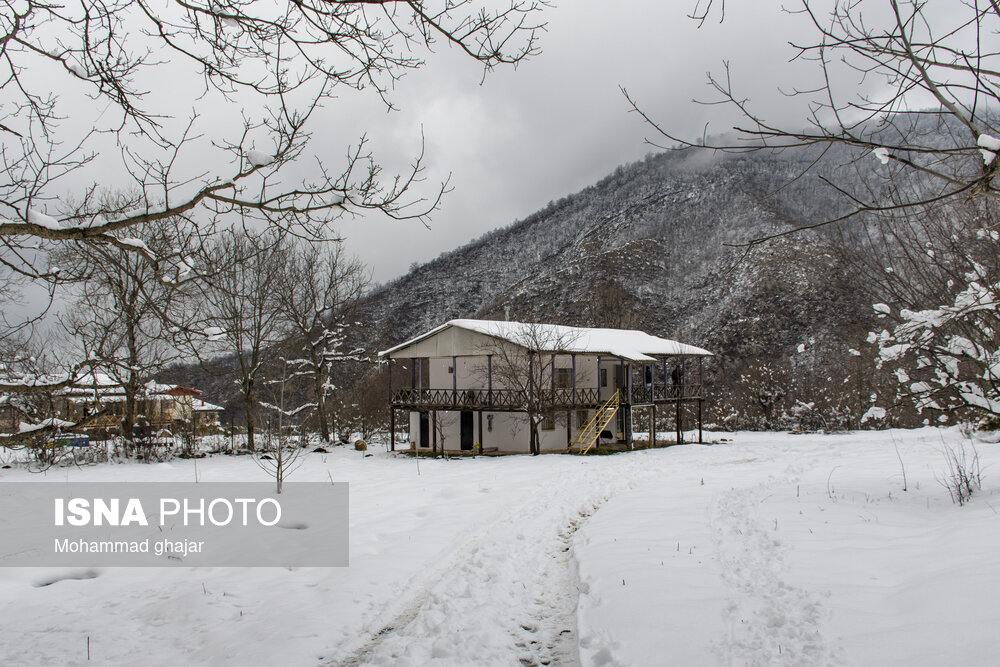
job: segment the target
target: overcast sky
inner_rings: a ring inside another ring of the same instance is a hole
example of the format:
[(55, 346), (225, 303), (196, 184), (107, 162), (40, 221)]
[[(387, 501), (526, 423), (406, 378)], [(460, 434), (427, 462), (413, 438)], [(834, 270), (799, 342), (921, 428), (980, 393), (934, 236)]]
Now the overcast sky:
[(629, 108), (618, 86), (624, 86), (660, 123), (688, 136), (699, 136), (707, 119), (714, 118), (710, 130), (723, 131), (732, 125), (719, 108), (692, 104), (692, 98), (709, 98), (706, 71), (721, 72), (727, 60), (740, 89), (773, 116), (802, 119), (801, 110), (776, 90), (793, 84), (787, 62), (793, 53), (787, 43), (802, 28), (802, 18), (783, 14), (777, 2), (728, 2), (725, 22), (710, 21), (700, 28), (685, 15), (695, 6), (693, 0), (628, 0), (612, 3), (595, 0), (564, 0), (545, 12), (549, 30), (541, 37), (541, 54), (516, 68), (493, 71), (480, 86), (481, 68), (444, 46), (428, 58), (427, 67), (406, 76), (391, 96), (400, 111), (387, 114), (371, 100), (354, 98), (331, 104), (316, 129), (313, 150), (342, 152), (344, 142), (366, 130), (380, 159), (400, 167), (419, 150), (421, 129), (426, 140), (428, 192), (450, 173), (453, 189), (426, 228), (418, 222), (390, 222), (372, 219), (345, 220), (342, 227), (350, 250), (370, 265), (377, 282), (403, 274), (412, 262), (425, 262), (492, 229), (508, 224), (595, 182), (623, 163), (638, 160), (653, 149), (643, 141), (654, 133)]

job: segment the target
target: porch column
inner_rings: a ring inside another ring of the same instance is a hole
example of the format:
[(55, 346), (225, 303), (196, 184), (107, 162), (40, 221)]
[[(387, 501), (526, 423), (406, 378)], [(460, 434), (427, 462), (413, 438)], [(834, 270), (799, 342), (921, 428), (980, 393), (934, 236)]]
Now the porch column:
[(419, 364), (418, 371), (418, 382), (417, 386), (418, 392), (418, 401), (423, 389), (423, 360), (422, 358), (418, 360)]
[(597, 357), (597, 395), (598, 403), (600, 403), (602, 398), (601, 393), (601, 357), (599, 354)]
[(703, 434), (702, 430), (703, 426), (702, 417), (702, 408), (703, 400), (699, 398), (698, 403), (698, 440), (699, 444), (703, 444)]
[(624, 383), (627, 389), (627, 394), (628, 398), (627, 401), (630, 405), (632, 401), (632, 372), (630, 363), (626, 363), (625, 364), (623, 360), (623, 372), (626, 376)]
[(655, 403), (650, 404), (649, 435), (649, 444), (651, 448), (655, 446), (656, 439), (655, 420)]
[(483, 440), (484, 442), (483, 433), (483, 411), (479, 409), (478, 414), (478, 443), (480, 447), (480, 452), (481, 454), (484, 448)]
[(556, 375), (555, 361), (556, 355), (552, 353), (550, 363), (550, 379), (552, 399), (554, 404), (555, 399), (556, 379), (555, 377)]
[(389, 412), (390, 410), (390, 451), (395, 451), (395, 410), (390, 402)]
[(572, 377), (572, 404), (575, 409), (577, 402), (577, 393), (576, 370), (576, 356), (574, 353), (571, 357), (572, 369), (571, 373)]
[(391, 405), (392, 399), (392, 360), (393, 359), (389, 358), (387, 363), (388, 367), (388, 398)]
[(432, 452), (437, 454), (437, 422), (436, 411), (430, 411), (431, 424), (430, 424), (432, 439)]
[(416, 389), (416, 361), (415, 357), (410, 359), (411, 365), (411, 390)]
[(626, 409), (623, 420), (625, 429), (625, 441), (631, 450), (633, 447), (632, 422), (633, 422), (632, 403), (632, 374), (631, 363), (627, 363), (621, 359), (623, 373), (625, 376), (623, 384), (626, 386), (627, 395), (626, 402)]
[(458, 402), (457, 393), (457, 356), (452, 356), (452, 365), (453, 387), (452, 404), (456, 406)]
[(703, 401), (704, 391), (703, 368), (703, 357), (698, 357), (698, 380), (699, 386), (698, 397), (698, 420), (699, 444), (703, 444), (703, 435), (702, 431), (703, 427)]
[(527, 398), (530, 406), (534, 402), (532, 401), (533, 397), (533, 354), (530, 350), (528, 353), (529, 364), (528, 371), (528, 396)]
[(492, 355), (487, 355), (488, 375), (488, 385), (487, 404), (491, 407), (493, 406), (492, 387)]
[(678, 444), (682, 443), (681, 413), (681, 400), (678, 398), (675, 403), (675, 419), (676, 437), (676, 441)]

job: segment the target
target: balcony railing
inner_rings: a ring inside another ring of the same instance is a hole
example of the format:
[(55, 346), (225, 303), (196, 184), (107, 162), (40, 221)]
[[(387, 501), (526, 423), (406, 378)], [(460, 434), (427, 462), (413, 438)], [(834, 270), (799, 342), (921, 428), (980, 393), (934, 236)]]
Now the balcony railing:
[[(528, 403), (528, 393), (520, 390), (502, 389), (487, 390), (481, 389), (414, 389), (393, 390), (391, 397), (393, 407), (401, 408), (515, 411), (525, 409)], [(596, 388), (580, 388), (575, 389), (556, 389), (542, 392), (535, 397), (541, 407), (558, 409), (593, 408), (600, 406), (604, 401)], [(636, 404), (673, 401), (701, 397), (701, 384), (687, 384), (650, 387), (634, 385), (631, 394), (631, 403)]]
[(631, 393), (631, 403), (636, 405), (663, 402), (670, 402), (685, 399), (702, 399), (702, 383), (686, 383), (681, 385), (652, 386), (646, 385), (633, 385)]

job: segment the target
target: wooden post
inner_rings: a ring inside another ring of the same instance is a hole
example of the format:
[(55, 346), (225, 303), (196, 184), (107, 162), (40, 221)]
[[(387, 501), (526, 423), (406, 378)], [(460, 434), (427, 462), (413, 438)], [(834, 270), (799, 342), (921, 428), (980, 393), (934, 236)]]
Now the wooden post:
[(698, 394), (699, 398), (698, 403), (698, 420), (699, 444), (703, 444), (703, 436), (702, 432), (703, 426), (703, 398), (704, 394), (703, 365), (703, 357), (698, 357), (698, 375), (699, 389)]
[(416, 365), (416, 358), (411, 358), (411, 390), (416, 389), (416, 370), (417, 372)]
[(553, 404), (555, 403), (556, 375), (556, 371), (555, 364), (556, 354), (551, 355), (550, 374), (551, 392)]
[(436, 411), (431, 411), (431, 422), (432, 448), (432, 452), (436, 454), (437, 452), (437, 431), (436, 426), (437, 424)]
[(597, 357), (597, 395), (598, 403), (600, 403), (602, 398), (601, 393), (601, 357), (599, 354)]
[(419, 359), (418, 376), (418, 386), (417, 384), (418, 392), (418, 400), (420, 400), (423, 388), (423, 358)]
[(573, 396), (572, 401), (573, 406), (575, 409), (577, 402), (577, 392), (576, 369), (576, 356), (574, 353), (571, 357), (572, 369), (571, 373), (572, 377), (572, 392)]
[(675, 419), (676, 439), (676, 443), (679, 444), (682, 442), (681, 422), (681, 399), (677, 397), (675, 405)]
[(492, 387), (492, 355), (487, 355), (488, 367), (488, 387), (487, 404), (491, 407), (493, 406)]
[(528, 371), (528, 394), (527, 398), (529, 406), (533, 406), (534, 391), (533, 393), (534, 386), (533, 382), (534, 378), (533, 375), (534, 369), (533, 354), (530, 350), (528, 353), (529, 364)]
[(649, 444), (651, 448), (655, 446), (656, 437), (655, 424), (655, 403), (651, 403), (650, 408), (650, 418), (649, 423), (650, 427), (649, 432)]
[(699, 398), (698, 403), (698, 440), (699, 444), (703, 444), (703, 439), (702, 426), (703, 428), (702, 419), (702, 408), (703, 400)]
[(627, 389), (627, 401), (631, 406), (632, 400), (632, 376), (631, 365), (623, 361), (622, 363), (623, 373), (626, 375), (624, 383)]
[(481, 454), (484, 447), (483, 442), (484, 442), (483, 433), (483, 411), (479, 409), (478, 414), (478, 442), (480, 446), (480, 452)]
[(571, 411), (567, 410), (566, 413), (567, 426), (566, 431), (567, 449), (569, 449), (572, 443), (571, 432), (572, 424), (571, 419), (572, 415)]
[(453, 390), (452, 401), (452, 405), (457, 405), (458, 401), (457, 394), (457, 357), (453, 355), (452, 360)]
[(664, 398), (669, 398), (668, 382), (667, 363), (667, 359), (665, 356), (662, 362), (663, 379), (664, 393)]
[(395, 451), (395, 411), (391, 403), (389, 408), (390, 412), (390, 451)]
[(391, 404), (392, 398), (392, 360), (390, 357), (387, 362), (388, 372), (388, 397)]

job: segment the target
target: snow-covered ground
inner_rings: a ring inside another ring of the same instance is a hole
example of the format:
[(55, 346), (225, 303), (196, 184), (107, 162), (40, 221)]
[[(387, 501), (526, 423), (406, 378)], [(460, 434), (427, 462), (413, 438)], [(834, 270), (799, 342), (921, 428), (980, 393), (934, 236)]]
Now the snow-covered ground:
[[(985, 487), (967, 506), (958, 507), (937, 480), (947, 471), (942, 449), (962, 443), (959, 431), (932, 429), (835, 435), (737, 434), (711, 436), (723, 442), (597, 457), (555, 455), (419, 461), (376, 451), (374, 457), (342, 448), (310, 455), (290, 481), (348, 481), (351, 485), (351, 566), (337, 569), (215, 568), (131, 568), (92, 570), (0, 568), (0, 663), (5, 665), (80, 664), (89, 663), (119, 665), (540, 665), (808, 665), (821, 664), (894, 665), (997, 664), (995, 630), (1000, 624), (1000, 445), (978, 443)], [(262, 481), (265, 475), (250, 459), (220, 456), (209, 459), (52, 469), (43, 478), (51, 481)], [(0, 481), (39, 481), (42, 477), (16, 468), (0, 470)]]

